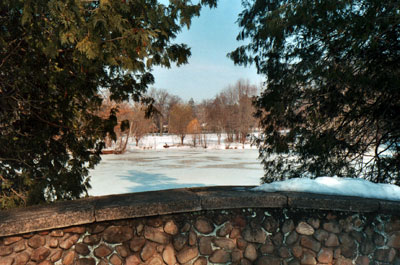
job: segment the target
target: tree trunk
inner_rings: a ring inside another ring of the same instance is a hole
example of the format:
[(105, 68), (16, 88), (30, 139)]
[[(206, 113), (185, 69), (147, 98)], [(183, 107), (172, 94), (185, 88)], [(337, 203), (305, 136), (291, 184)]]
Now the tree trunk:
[(129, 130), (128, 132), (124, 143), (122, 145), (122, 139), (121, 141), (120, 148), (119, 151), (118, 149), (116, 153), (121, 154), (125, 152), (126, 150), (127, 145), (129, 138)]
[(132, 123), (129, 124), (129, 130), (128, 128), (127, 133), (125, 141), (121, 149), (117, 152), (121, 154), (125, 152), (127, 147), (127, 142), (128, 144), (129, 137), (131, 133), (132, 127)]
[(159, 128), (160, 126), (159, 133), (161, 137), (163, 134), (163, 119), (161, 116), (159, 122)]

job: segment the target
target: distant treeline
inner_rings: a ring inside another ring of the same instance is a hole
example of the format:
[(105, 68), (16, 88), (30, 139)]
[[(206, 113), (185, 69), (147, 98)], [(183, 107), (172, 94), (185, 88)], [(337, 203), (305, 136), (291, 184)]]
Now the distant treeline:
[(133, 136), (137, 145), (142, 137), (149, 133), (158, 133), (162, 136), (165, 132), (179, 135), (182, 145), (186, 135), (190, 135), (192, 144), (195, 146), (199, 144), (206, 146), (206, 139), (202, 136), (206, 133), (214, 133), (218, 135), (218, 144), (220, 144), (222, 133), (228, 135), (224, 141), (245, 143), (248, 134), (257, 127), (257, 122), (253, 115), (255, 109), (253, 108), (252, 101), (259, 91), (259, 87), (252, 85), (247, 81), (239, 80), (235, 84), (228, 87), (211, 99), (207, 99), (197, 104), (192, 98), (187, 103), (178, 96), (170, 94), (166, 90), (152, 88), (147, 95), (150, 100), (148, 104), (140, 103), (132, 103), (128, 102), (118, 103), (110, 99), (108, 93), (105, 94), (102, 107), (98, 114), (100, 117), (106, 117), (113, 111), (117, 110), (118, 125), (114, 129), (115, 133), (115, 137), (108, 136), (105, 144), (109, 147), (113, 145), (113, 140), (117, 149), (121, 152), (125, 150), (129, 138)]

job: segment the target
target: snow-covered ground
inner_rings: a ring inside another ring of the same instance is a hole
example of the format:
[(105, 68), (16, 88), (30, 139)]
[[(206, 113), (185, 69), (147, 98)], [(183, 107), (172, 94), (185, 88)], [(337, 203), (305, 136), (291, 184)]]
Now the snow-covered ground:
[[(223, 142), (224, 136), (219, 145), (217, 135), (207, 135), (207, 148), (191, 146), (191, 136), (186, 137), (184, 146), (180, 146), (180, 139), (176, 136), (167, 135), (161, 136), (153, 136), (149, 135), (141, 140), (139, 146), (134, 145), (134, 141), (129, 143), (126, 153), (119, 155), (103, 155), (101, 163), (91, 172), (91, 182), (92, 188), (88, 193), (93, 196), (178, 188), (221, 185), (259, 185), (263, 173), (262, 166), (258, 160), (258, 150), (249, 144), (244, 145), (237, 143), (230, 144)], [(306, 178), (288, 180), (259, 186), (254, 190), (261, 191), (288, 191), (307, 192), (323, 194), (353, 196), (393, 200), (400, 200), (400, 187), (387, 184), (375, 184), (362, 179), (321, 177), (314, 180)]]
[[(263, 174), (262, 166), (258, 160), (258, 152), (257, 148), (248, 144), (243, 145), (238, 143), (227, 144), (222, 140), (219, 146), (216, 135), (207, 135), (207, 148), (190, 146), (191, 141), (190, 136), (186, 138), (184, 147), (179, 145), (180, 141), (178, 137), (166, 135), (167, 136), (146, 136), (136, 148), (134, 141), (129, 143), (126, 153), (118, 155), (103, 155), (101, 163), (96, 168), (90, 172), (92, 189), (88, 193), (93, 196), (167, 189), (176, 188), (221, 185), (258, 185)], [(168, 149), (164, 147), (167, 143)]]
[[(184, 139), (184, 144), (182, 147), (180, 138), (176, 135), (172, 135), (164, 134), (163, 136), (155, 135), (147, 135), (141, 139), (137, 147), (133, 140), (129, 142), (128, 150), (164, 150), (168, 149), (191, 150), (195, 148), (200, 149), (216, 150), (229, 149), (254, 149), (254, 150), (258, 149), (250, 144), (250, 138), (244, 145), (237, 142), (229, 143), (225, 142), (226, 134), (221, 135), (220, 141), (218, 144), (218, 136), (215, 134), (207, 134), (196, 137), (201, 137), (201, 143), (198, 139), (196, 142), (196, 147), (193, 147), (193, 135), (187, 135)], [(168, 145), (168, 148), (163, 147)]]

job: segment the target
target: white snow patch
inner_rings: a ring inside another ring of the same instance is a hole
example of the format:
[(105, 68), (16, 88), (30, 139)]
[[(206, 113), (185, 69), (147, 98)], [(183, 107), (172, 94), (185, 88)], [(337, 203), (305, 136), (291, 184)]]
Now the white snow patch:
[(353, 196), (380, 199), (400, 201), (400, 187), (395, 185), (389, 184), (373, 183), (364, 179), (356, 178), (321, 177), (315, 179), (301, 178), (297, 178), (260, 185), (260, 186), (253, 189), (257, 191), (265, 191), (269, 192), (284, 191), (307, 192), (312, 193), (332, 195)]

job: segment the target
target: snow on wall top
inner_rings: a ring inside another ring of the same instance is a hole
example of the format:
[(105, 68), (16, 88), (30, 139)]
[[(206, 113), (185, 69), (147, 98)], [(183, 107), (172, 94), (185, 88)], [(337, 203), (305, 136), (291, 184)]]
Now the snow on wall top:
[(373, 183), (364, 179), (329, 177), (320, 177), (315, 179), (301, 178), (296, 178), (283, 181), (275, 182), (268, 184), (264, 184), (258, 187), (254, 188), (254, 190), (272, 192), (283, 191), (302, 192), (342, 196), (351, 196), (367, 198), (389, 200), (396, 201), (400, 201), (400, 187), (395, 185), (389, 184)]

